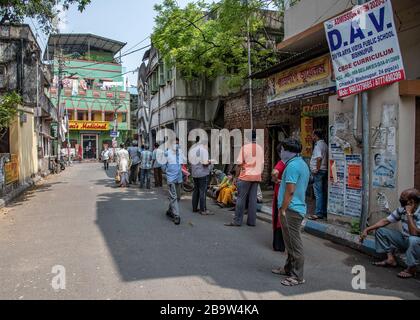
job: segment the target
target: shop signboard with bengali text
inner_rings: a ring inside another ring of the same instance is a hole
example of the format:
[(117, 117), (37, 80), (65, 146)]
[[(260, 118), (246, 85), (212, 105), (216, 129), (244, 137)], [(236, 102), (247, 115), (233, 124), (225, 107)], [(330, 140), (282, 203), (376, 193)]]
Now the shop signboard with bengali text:
[(97, 121), (69, 121), (69, 129), (72, 131), (109, 131), (110, 129), (110, 124), (109, 122)]
[(19, 179), (19, 165), (18, 156), (14, 154), (11, 154), (10, 159), (10, 161), (4, 164), (4, 168), (5, 182), (6, 184), (10, 184), (18, 181)]
[(391, 84), (405, 79), (405, 72), (398, 39), (391, 0), (372, 0), (326, 22), (325, 29), (336, 78), (337, 91), (340, 99), (368, 90)]
[(333, 76), (331, 63), (329, 55), (324, 55), (324, 56), (311, 60), (305, 63), (276, 74), (269, 79), (268, 105), (287, 103), (295, 100), (307, 98), (323, 94), (335, 92), (335, 83), (333, 80)]

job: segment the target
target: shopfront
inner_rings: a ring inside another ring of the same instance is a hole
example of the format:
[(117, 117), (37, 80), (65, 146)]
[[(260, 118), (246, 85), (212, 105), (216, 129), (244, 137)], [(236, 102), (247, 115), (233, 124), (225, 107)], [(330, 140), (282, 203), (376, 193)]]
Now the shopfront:
[[(109, 144), (111, 127), (110, 122), (102, 121), (69, 121), (70, 135), (70, 140), (71, 148), (76, 150), (76, 157), (82, 160), (98, 160), (104, 144)], [(64, 147), (66, 147), (66, 142)]]
[(303, 156), (309, 163), (312, 153), (313, 147), (312, 134), (315, 129), (321, 129), (325, 135), (325, 140), (328, 140), (328, 128), (329, 118), (328, 97), (335, 92), (335, 83), (332, 70), (330, 56), (324, 55), (316, 58), (273, 75), (269, 80), (268, 108), (276, 110), (276, 115), (269, 120), (273, 165), (278, 159), (276, 149), (276, 145), (285, 138), (291, 136), (298, 138), (302, 141), (303, 147)]

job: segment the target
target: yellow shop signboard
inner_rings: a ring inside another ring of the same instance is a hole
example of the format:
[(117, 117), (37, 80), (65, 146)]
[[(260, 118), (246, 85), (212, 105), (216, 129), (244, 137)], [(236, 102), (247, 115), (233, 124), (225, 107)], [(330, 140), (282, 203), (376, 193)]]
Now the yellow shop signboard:
[(69, 121), (69, 129), (72, 131), (109, 131), (110, 129), (110, 124), (109, 122), (97, 121)]

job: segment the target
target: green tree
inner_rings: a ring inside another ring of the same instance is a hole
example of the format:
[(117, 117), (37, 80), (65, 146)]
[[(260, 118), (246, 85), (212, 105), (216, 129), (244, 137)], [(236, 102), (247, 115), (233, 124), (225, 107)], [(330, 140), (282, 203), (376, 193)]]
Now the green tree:
[(8, 92), (1, 96), (0, 97), (0, 139), (4, 135), (7, 129), (14, 120), (17, 114), (17, 109), (18, 105), (22, 103), (22, 99), (20, 95), (15, 92)]
[(252, 62), (254, 71), (270, 66), (277, 61), (276, 53), (268, 47), (267, 34), (263, 31), (263, 9), (267, 9), (268, 1), (254, 0), (243, 1), (239, 0), (222, 0), (217, 3), (208, 4), (204, 1), (189, 3), (184, 9), (180, 8), (174, 0), (164, 0), (162, 4), (154, 6), (157, 13), (155, 28), (152, 37), (152, 43), (158, 50), (165, 62), (176, 67), (186, 79), (205, 77), (209, 79), (224, 75), (229, 77), (229, 83), (231, 87), (236, 87), (242, 84), (248, 73), (248, 62), (246, 38), (248, 29), (247, 22), (249, 20), (249, 30), (252, 36)]
[(82, 12), (88, 4), (90, 4), (91, 0), (0, 0), (0, 23), (10, 22), (11, 23), (22, 23), (25, 17), (33, 18), (37, 20), (39, 24), (45, 33), (48, 33), (54, 30), (53, 23), (54, 18), (57, 17), (61, 10), (68, 10), (71, 5), (78, 5), (78, 10)]

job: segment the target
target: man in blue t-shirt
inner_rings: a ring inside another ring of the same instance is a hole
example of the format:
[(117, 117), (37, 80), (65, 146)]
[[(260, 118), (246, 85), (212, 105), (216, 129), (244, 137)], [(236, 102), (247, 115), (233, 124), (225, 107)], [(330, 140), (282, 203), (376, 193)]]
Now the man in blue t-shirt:
[(300, 141), (292, 138), (287, 138), (282, 144), (281, 159), (286, 165), (279, 191), (278, 202), (279, 214), (282, 226), (283, 235), (286, 249), (288, 253), (288, 257), (284, 268), (274, 269), (272, 273), (290, 276), (281, 283), (286, 286), (294, 286), (306, 283), (303, 276), (304, 270), (304, 260), (303, 245), (301, 237), (301, 224), (307, 212), (306, 197), (306, 193), (309, 183), (310, 174), (309, 167), (300, 155), (302, 148)]

